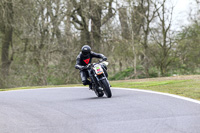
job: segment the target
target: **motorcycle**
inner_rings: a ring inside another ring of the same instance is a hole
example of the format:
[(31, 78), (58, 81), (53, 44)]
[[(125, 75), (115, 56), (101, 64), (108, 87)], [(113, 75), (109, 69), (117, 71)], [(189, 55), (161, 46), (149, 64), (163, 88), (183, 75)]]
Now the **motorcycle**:
[(100, 59), (98, 63), (91, 63), (87, 65), (87, 69), (89, 76), (89, 78), (92, 84), (92, 89), (98, 97), (103, 97), (104, 93), (108, 98), (110, 98), (112, 97), (112, 93), (110, 87), (112, 86), (109, 83), (108, 78), (107, 80), (108, 75), (106, 70), (107, 68), (108, 62), (101, 60)]

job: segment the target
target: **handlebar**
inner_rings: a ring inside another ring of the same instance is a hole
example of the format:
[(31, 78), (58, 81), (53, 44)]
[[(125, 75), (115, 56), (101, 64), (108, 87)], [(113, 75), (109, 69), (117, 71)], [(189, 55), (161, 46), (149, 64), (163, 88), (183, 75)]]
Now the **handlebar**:
[[(94, 64), (93, 63), (90, 63), (85, 66), (88, 69), (91, 68)], [(104, 60), (102, 59), (99, 60), (99, 61), (97, 64), (104, 62)], [(96, 64), (96, 63), (95, 64)]]

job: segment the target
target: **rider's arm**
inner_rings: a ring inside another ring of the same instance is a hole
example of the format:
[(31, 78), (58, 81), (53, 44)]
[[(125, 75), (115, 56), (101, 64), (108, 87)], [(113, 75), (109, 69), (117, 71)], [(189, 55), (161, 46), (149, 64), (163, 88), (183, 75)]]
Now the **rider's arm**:
[(107, 57), (102, 54), (97, 53), (93, 52), (91, 52), (91, 55), (94, 57), (103, 59), (105, 62), (107, 59)]
[(75, 68), (80, 70), (85, 66), (79, 65), (81, 64), (80, 61), (80, 54), (77, 56)]

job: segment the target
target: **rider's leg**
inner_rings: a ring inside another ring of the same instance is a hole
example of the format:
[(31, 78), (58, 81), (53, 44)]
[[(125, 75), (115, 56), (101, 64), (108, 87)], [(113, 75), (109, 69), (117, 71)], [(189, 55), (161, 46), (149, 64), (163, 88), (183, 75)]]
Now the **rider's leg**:
[(80, 74), (83, 85), (89, 85), (90, 89), (92, 89), (92, 85), (90, 81), (86, 78), (88, 78), (88, 72), (86, 71), (80, 71)]

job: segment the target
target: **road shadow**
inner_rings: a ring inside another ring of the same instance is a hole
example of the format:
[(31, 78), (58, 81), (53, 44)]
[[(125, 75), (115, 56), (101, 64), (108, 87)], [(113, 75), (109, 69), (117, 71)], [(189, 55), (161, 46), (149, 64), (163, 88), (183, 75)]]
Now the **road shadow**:
[(75, 99), (78, 100), (102, 100), (111, 99), (109, 100), (114, 99), (124, 97), (123, 95), (116, 95), (114, 96), (110, 97), (112, 98), (107, 98), (106, 96), (100, 97), (90, 97)]
[(80, 98), (83, 100), (99, 100), (102, 99), (100, 100), (105, 99), (109, 99), (106, 97), (89, 97), (87, 98)]

